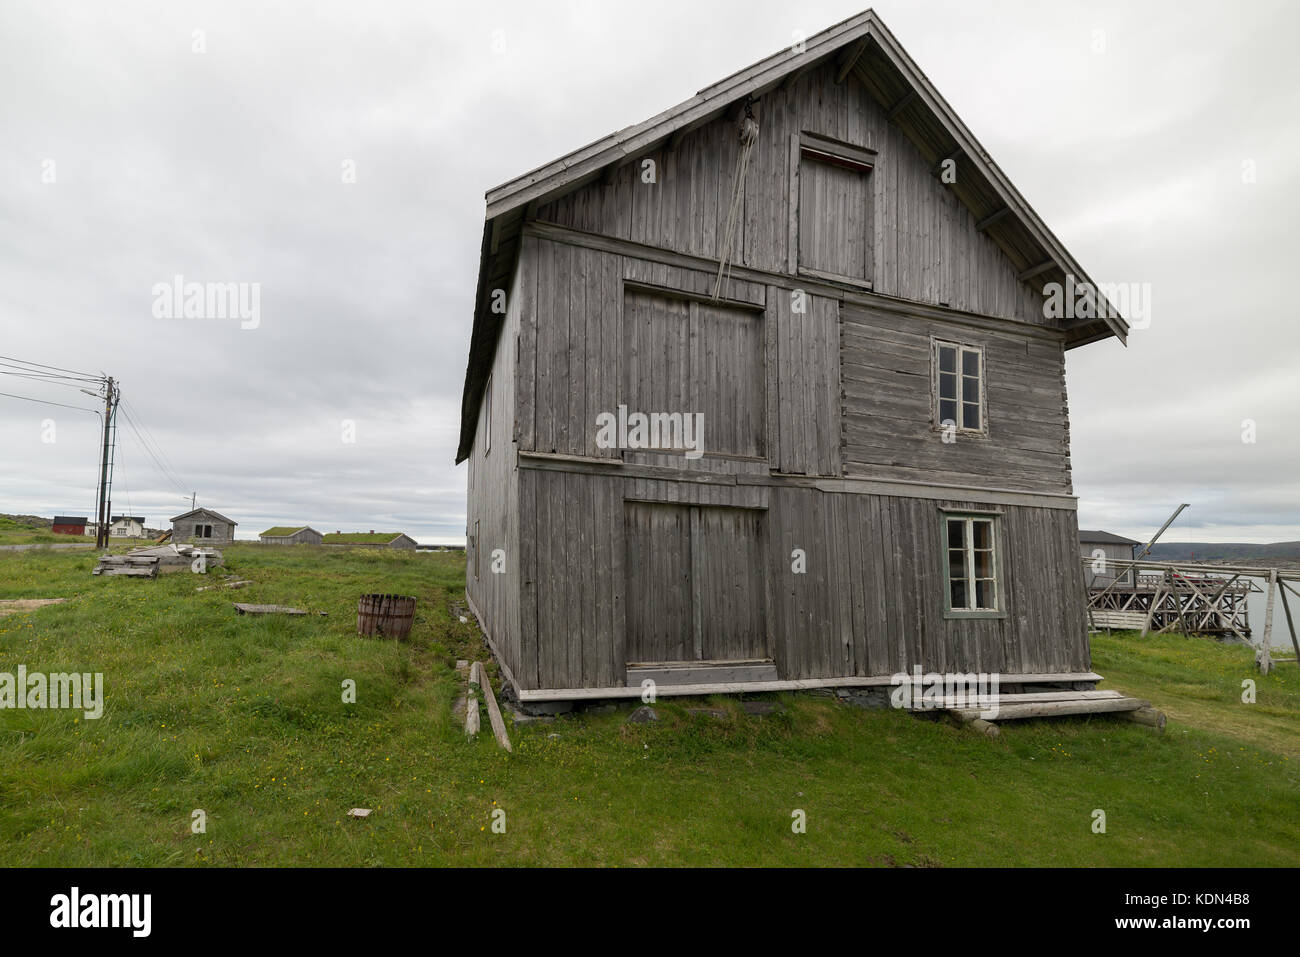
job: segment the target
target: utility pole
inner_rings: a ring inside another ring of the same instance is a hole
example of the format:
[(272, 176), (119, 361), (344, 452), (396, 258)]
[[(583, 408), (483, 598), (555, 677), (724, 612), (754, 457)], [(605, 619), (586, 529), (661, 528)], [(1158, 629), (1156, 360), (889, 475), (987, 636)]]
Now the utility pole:
[(114, 379), (108, 376), (106, 383), (105, 404), (102, 441), (101, 473), (98, 503), (96, 548), (103, 548), (108, 546), (108, 530), (106, 526), (106, 517), (109, 459), (109, 448), (110, 432), (116, 396)]
[(196, 503), (196, 492), (192, 493), (191, 511), (195, 510), (196, 506), (195, 501)]

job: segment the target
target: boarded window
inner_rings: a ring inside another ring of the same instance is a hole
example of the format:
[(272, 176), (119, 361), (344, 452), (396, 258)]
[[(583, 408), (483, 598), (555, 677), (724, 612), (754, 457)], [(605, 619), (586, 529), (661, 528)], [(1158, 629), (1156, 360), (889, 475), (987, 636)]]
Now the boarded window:
[(992, 517), (944, 515), (947, 562), (947, 607), (950, 612), (997, 612), (1000, 608), (1000, 589), (997, 570), (996, 535), (997, 525)]
[(870, 172), (872, 167), (860, 150), (821, 144), (809, 145), (806, 140), (799, 153), (798, 190), (798, 263), (800, 271), (866, 283), (872, 279), (873, 237)]
[(978, 347), (934, 340), (933, 344), (935, 425), (942, 428), (952, 426), (964, 432), (985, 432), (983, 350)]
[(629, 415), (667, 416), (659, 420), (655, 449), (685, 449), (685, 416), (698, 413), (703, 417), (692, 420), (689, 438), (698, 448), (696, 427), (703, 426), (703, 452), (763, 458), (766, 444), (766, 415), (763, 316), (758, 312), (724, 304), (689, 301), (629, 286), (625, 292), (621, 400)]

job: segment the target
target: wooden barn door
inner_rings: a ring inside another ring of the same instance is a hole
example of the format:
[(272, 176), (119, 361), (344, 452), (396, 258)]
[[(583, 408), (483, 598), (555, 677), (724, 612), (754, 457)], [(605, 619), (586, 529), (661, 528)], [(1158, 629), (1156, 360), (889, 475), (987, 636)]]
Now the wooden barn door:
[(766, 591), (760, 511), (751, 509), (630, 502), (625, 504), (627, 661), (631, 664), (685, 662), (755, 661), (770, 659), (766, 625)]
[(693, 657), (693, 613), (691, 595), (690, 508), (683, 506), (628, 502), (625, 506), (625, 596), (627, 659), (631, 662), (658, 662), (686, 660)]

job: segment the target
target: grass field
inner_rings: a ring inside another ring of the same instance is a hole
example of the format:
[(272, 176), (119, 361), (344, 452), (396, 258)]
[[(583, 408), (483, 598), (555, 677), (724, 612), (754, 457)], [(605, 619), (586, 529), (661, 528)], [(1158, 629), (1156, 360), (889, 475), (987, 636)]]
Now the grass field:
[[(463, 555), (236, 545), (226, 550), (228, 569), (257, 583), (239, 591), (194, 591), (214, 580), (184, 573), (147, 580), (90, 577), (91, 553), (41, 551), (0, 553), (0, 599), (70, 597), (73, 601), (0, 618), (0, 670), (103, 672), (107, 703), (100, 721), (69, 711), (0, 710), (0, 851), (8, 865), (1174, 865), (1296, 865), (1300, 860), (1300, 673), (1293, 663), (1258, 679), (1250, 650), (1187, 637), (1097, 637), (1094, 665), (1110, 686), (1151, 699), (1171, 715), (1166, 734), (1109, 717), (1007, 723), (997, 741), (905, 713), (857, 710), (822, 695), (775, 695), (786, 710), (767, 717), (747, 717), (731, 699), (712, 699), (726, 720), (691, 715), (685, 702), (660, 700), (658, 724), (629, 725), (624, 710), (510, 728), (515, 754), (501, 752), (488, 732), (468, 742), (450, 711), (463, 686), (453, 662), (484, 655), (476, 629), (453, 618), (448, 604), (463, 595)], [(373, 590), (418, 596), (417, 626), (406, 643), (363, 638), (355, 634), (356, 598)], [(254, 618), (235, 615), (232, 600), (297, 605), (328, 617)], [(1258, 680), (1257, 704), (1240, 702), (1245, 678)], [(342, 703), (344, 679), (356, 680), (357, 703)], [(206, 834), (191, 833), (193, 810), (206, 812)], [(1106, 834), (1092, 833), (1094, 808), (1106, 811)], [(807, 833), (791, 831), (795, 810), (806, 811)], [(492, 813), (505, 810), (506, 833), (493, 833)], [(358, 805), (375, 810), (364, 822), (345, 816)]]

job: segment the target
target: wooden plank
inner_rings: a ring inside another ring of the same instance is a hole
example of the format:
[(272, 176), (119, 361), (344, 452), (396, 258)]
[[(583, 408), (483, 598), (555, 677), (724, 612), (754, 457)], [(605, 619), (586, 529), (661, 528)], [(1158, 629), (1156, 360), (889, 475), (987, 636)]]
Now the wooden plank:
[[(893, 682), (891, 676), (854, 677), (847, 676), (827, 679), (784, 679), (773, 681), (745, 681), (673, 686), (666, 686), (661, 693), (665, 696), (695, 696), (700, 695), (791, 691), (845, 687), (889, 687)], [(525, 689), (520, 692), (520, 700), (524, 702), (636, 698), (641, 695), (641, 688), (616, 686), (601, 688), (561, 688)], [(1024, 683), (1040, 683), (1093, 682), (1102, 680), (1102, 676), (1089, 672), (1033, 675), (1025, 674), (1001, 675), (1004, 684)]]
[(478, 708), (478, 702), (475, 687), (482, 687), (482, 681), (480, 677), (480, 665), (476, 660), (471, 666), (469, 671), (466, 703), (465, 734), (472, 737), (477, 735), (480, 729), (480, 716)]
[(476, 661), (474, 666), (477, 670), (479, 687), (483, 692), (491, 726), (499, 746), (508, 752), (512, 752), (512, 747), (506, 731), (505, 725), (488, 676), (483, 665)]
[[(1044, 717), (1055, 717), (1082, 714), (1093, 714), (1134, 711), (1150, 707), (1150, 702), (1131, 698), (1114, 699), (1089, 699), (1078, 701), (1052, 701), (999, 706), (995, 720), (1000, 721)], [(956, 714), (964, 719), (978, 718), (989, 709), (980, 708), (976, 709), (954, 709)]]
[(241, 614), (251, 614), (255, 615), (268, 614), (280, 614), (297, 616), (308, 615), (307, 611), (287, 606), (272, 604), (260, 604), (234, 603), (233, 607)]

